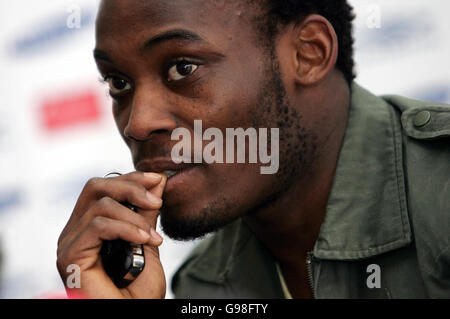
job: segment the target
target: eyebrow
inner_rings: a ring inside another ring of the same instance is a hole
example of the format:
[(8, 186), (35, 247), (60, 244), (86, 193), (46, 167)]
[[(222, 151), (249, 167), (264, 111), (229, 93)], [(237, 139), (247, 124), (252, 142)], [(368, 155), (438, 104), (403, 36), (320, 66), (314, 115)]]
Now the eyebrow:
[[(147, 40), (144, 44), (140, 49), (142, 51), (150, 50), (156, 46), (168, 41), (175, 40), (194, 41), (198, 42), (201, 41), (205, 42), (205, 40), (198, 35), (190, 31), (183, 29), (174, 29), (155, 36)], [(96, 60), (103, 60), (108, 62), (112, 62), (112, 59), (104, 52), (96, 48), (93, 52), (94, 58)]]
[(149, 50), (156, 46), (168, 41), (175, 40), (196, 41), (196, 42), (200, 41), (204, 41), (200, 36), (190, 31), (183, 29), (174, 29), (155, 36), (146, 41), (140, 50)]

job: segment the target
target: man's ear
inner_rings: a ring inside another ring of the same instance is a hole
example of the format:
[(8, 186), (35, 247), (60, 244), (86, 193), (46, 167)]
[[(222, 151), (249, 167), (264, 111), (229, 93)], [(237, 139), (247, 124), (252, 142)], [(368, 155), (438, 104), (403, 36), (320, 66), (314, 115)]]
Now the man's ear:
[(316, 84), (324, 78), (334, 67), (336, 63), (338, 55), (338, 39), (335, 30), (329, 21), (322, 16), (314, 14), (306, 17), (299, 25), (295, 26), (293, 34), (296, 52), (294, 64), (296, 69), (296, 83), (302, 86), (308, 86)]

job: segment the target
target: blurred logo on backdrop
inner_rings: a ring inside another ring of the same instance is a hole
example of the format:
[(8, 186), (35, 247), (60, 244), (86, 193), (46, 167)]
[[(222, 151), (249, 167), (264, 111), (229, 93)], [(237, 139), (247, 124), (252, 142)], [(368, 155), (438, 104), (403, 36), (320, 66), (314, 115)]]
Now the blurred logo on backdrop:
[[(27, 31), (23, 33), (14, 40), (11, 46), (11, 53), (17, 56), (37, 54), (50, 48), (56, 44), (73, 35), (74, 32), (78, 32), (92, 26), (95, 20), (95, 10), (92, 8), (80, 8), (76, 10), (72, 7), (68, 7), (68, 11), (61, 10), (61, 14), (50, 16), (43, 16), (37, 21), (30, 25), (26, 25), (24, 29)], [(77, 10), (79, 10), (79, 19), (74, 16), (78, 14)]]
[(39, 109), (41, 126), (45, 131), (55, 131), (84, 124), (96, 123), (100, 120), (102, 113), (102, 100), (101, 100), (97, 90), (93, 89), (79, 92), (72, 92), (62, 93), (56, 96), (49, 97), (43, 100)]
[(11, 210), (11, 209), (15, 208), (21, 204), (22, 204), (23, 194), (20, 190), (16, 189), (11, 189), (13, 190), (0, 190), (0, 216), (4, 213)]

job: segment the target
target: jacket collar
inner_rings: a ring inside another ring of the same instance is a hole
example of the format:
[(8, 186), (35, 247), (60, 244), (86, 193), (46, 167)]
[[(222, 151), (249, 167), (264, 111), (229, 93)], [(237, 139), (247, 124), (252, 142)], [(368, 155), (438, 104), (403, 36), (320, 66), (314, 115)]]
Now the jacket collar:
[(352, 87), (352, 97), (346, 131), (327, 207), (326, 216), (313, 252), (316, 257), (323, 259), (348, 260), (372, 257), (407, 245), (411, 242), (411, 231), (407, 210), (402, 151), (402, 135), (400, 123), (396, 118), (395, 110), (381, 98), (375, 96), (354, 83)]

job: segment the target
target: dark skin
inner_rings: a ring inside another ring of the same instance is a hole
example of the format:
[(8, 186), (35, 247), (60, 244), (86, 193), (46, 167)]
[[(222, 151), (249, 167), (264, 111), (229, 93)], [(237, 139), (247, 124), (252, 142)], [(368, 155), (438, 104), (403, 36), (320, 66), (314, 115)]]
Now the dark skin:
[[(337, 37), (330, 23), (321, 16), (311, 15), (299, 23), (282, 26), (270, 53), (266, 46), (262, 46), (253, 21), (261, 10), (244, 2), (205, 1), (195, 0), (163, 1), (110, 0), (102, 2), (97, 22), (96, 62), (101, 73), (110, 85), (113, 102), (113, 112), (119, 131), (130, 150), (137, 171), (158, 173), (173, 168), (170, 163), (170, 150), (177, 141), (171, 141), (171, 132), (179, 126), (193, 131), (194, 120), (203, 120), (203, 130), (209, 127), (225, 128), (280, 127), (280, 171), (273, 175), (260, 175), (259, 164), (206, 164), (184, 167), (186, 173), (181, 177), (169, 179), (163, 194), (154, 190), (166, 183), (142, 185), (143, 179), (130, 175), (135, 182), (165, 200), (160, 214), (163, 228), (172, 237), (181, 239), (192, 238), (217, 229), (238, 218), (242, 217), (280, 265), (293, 298), (312, 298), (312, 293), (307, 281), (305, 258), (308, 252), (312, 250), (325, 215), (326, 206), (346, 125), (349, 102), (349, 88), (342, 74), (335, 67), (338, 50)], [(92, 275), (84, 281), (82, 291), (92, 297), (164, 297), (163, 272), (141, 274), (128, 290), (115, 290), (97, 265)], [(127, 221), (145, 230), (155, 227), (157, 213), (130, 196), (129, 201), (142, 209), (143, 221)], [(62, 246), (58, 264), (61, 274), (65, 266), (83, 261), (67, 244)], [(80, 228), (73, 227), (70, 220), (60, 239), (62, 243), (71, 242)], [(146, 245), (157, 259), (158, 241), (148, 240)], [(79, 198), (77, 215), (85, 215), (85, 199)], [(118, 230), (108, 236), (136, 241)], [(118, 195), (110, 190), (107, 197), (118, 203)], [(128, 186), (122, 177), (116, 179), (124, 191)], [(95, 191), (99, 192), (103, 185), (100, 181)], [(94, 193), (92, 185), (84, 193)], [(108, 287), (100, 291), (93, 286)], [(97, 246), (104, 237), (96, 239)], [(146, 290), (149, 281), (153, 287)], [(98, 249), (89, 252), (94, 255)]]

